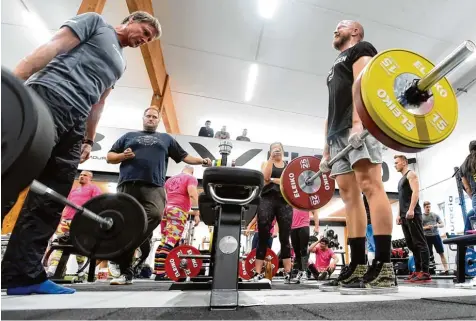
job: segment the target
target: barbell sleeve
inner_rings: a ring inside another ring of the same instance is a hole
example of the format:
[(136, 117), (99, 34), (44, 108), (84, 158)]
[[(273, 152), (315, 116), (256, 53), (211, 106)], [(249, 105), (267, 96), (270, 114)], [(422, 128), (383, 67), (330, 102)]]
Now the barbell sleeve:
[(87, 209), (83, 207), (77, 205), (68, 200), (67, 198), (51, 189), (45, 185), (35, 180), (34, 180), (30, 186), (30, 190), (38, 194), (46, 196), (55, 201), (69, 207), (76, 209), (78, 212), (77, 214), (83, 215), (99, 223), (103, 229), (109, 229), (113, 226), (113, 222), (111, 218), (103, 218)]
[[(332, 158), (328, 163), (330, 167), (336, 162), (341, 159), (349, 153), (353, 148), (351, 144), (349, 144)], [(305, 183), (308, 184), (312, 183), (312, 182), (323, 174), (319, 169), (316, 173), (307, 179), (306, 179)], [(364, 130), (360, 135), (360, 139), (363, 141), (369, 134), (368, 130)]]
[(464, 42), (432, 69), (422, 78), (417, 82), (417, 88), (421, 91), (426, 91), (428, 90), (455, 68), (467, 59), (471, 55), (475, 53), (476, 45), (471, 41), (468, 40)]

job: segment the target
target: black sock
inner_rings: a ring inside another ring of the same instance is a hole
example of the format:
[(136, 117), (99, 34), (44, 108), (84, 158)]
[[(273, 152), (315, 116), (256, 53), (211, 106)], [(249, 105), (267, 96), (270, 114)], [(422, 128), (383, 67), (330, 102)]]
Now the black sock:
[(382, 262), (387, 263), (391, 262), (390, 257), (391, 259), (391, 235), (374, 235), (375, 247), (375, 260)]
[(348, 243), (350, 247), (351, 253), (351, 261), (353, 265), (358, 265), (362, 264), (365, 265), (366, 263), (365, 251), (366, 249), (366, 238), (364, 237), (360, 237), (356, 238), (350, 238), (348, 239)]

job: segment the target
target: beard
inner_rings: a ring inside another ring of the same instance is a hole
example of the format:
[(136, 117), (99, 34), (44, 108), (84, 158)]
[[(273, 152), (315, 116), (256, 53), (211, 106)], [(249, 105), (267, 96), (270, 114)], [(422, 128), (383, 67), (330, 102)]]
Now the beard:
[(342, 48), (344, 44), (350, 40), (350, 35), (342, 35), (342, 34), (337, 37), (339, 38), (335, 38), (333, 42), (333, 46), (336, 50), (340, 50), (340, 48)]

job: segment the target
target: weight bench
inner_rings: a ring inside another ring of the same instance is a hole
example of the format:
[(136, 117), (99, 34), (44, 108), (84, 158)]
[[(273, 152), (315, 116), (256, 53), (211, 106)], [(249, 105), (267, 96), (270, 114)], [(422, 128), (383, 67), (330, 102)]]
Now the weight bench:
[(470, 259), (470, 258), (466, 259), (466, 254), (468, 246), (476, 245), (476, 235), (475, 234), (471, 235), (466, 235), (462, 236), (450, 237), (442, 241), (445, 244), (455, 244), (457, 247), (456, 261), (457, 263), (456, 283), (465, 283), (465, 278), (466, 270), (465, 268), (468, 264), (468, 267), (473, 266), (472, 269), (476, 271), (476, 263), (474, 258)]
[(191, 282), (187, 285), (183, 283), (177, 283), (172, 289), (177, 289), (178, 285), (181, 290), (190, 289), (211, 290), (210, 299), (210, 309), (230, 309), (235, 310), (238, 306), (238, 289), (249, 289), (270, 288), (269, 283), (249, 283), (239, 282), (239, 275), (238, 271), (240, 254), (241, 223), (243, 219), (249, 221), (255, 213), (251, 208), (255, 209), (259, 201), (259, 197), (264, 181), (262, 172), (254, 170), (241, 168), (219, 167), (212, 167), (205, 170), (203, 176), (204, 193), (199, 196), (199, 204), (200, 214), (204, 223), (210, 226), (214, 226), (213, 239), (211, 246), (210, 265), (210, 270), (212, 277), (211, 281), (205, 283)]
[[(59, 284), (67, 283), (71, 283), (73, 282), (64, 279), (68, 261), (71, 255), (79, 255), (77, 251), (73, 245), (69, 243), (64, 243), (52, 242), (48, 251), (46, 255), (45, 254), (45, 259), (48, 260), (52, 253), (56, 250), (61, 250), (62, 254), (54, 274), (50, 279), (52, 281)], [(95, 272), (96, 264), (91, 264), (90, 263), (96, 261), (91, 259), (91, 257), (87, 257), (87, 259), (84, 265), (77, 273), (83, 272), (85, 268), (90, 264), (88, 271), (88, 277), (87, 281), (91, 283), (95, 281)]]

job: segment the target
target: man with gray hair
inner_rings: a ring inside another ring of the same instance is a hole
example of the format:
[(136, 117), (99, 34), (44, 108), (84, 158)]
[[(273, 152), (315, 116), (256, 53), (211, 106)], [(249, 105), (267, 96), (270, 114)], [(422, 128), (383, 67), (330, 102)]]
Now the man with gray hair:
[[(56, 132), (55, 145), (46, 166), (43, 171), (36, 179), (67, 198), (73, 183), (79, 163), (87, 160), (91, 151), (98, 123), (105, 104), (105, 99), (126, 70), (126, 62), (123, 51), (125, 47), (137, 47), (161, 37), (161, 29), (158, 20), (146, 12), (135, 12), (126, 17), (121, 24), (115, 27), (106, 22), (102, 16), (91, 11), (74, 17), (64, 22), (52, 38), (21, 60), (12, 73), (21, 80), (45, 102), (53, 117)], [(2, 263), (2, 286), (6, 287), (8, 295), (45, 294), (66, 294), (75, 293), (74, 289), (60, 286), (48, 280), (41, 262), (49, 241), (60, 221), (63, 205), (53, 201), (42, 195), (30, 193), (18, 218)]]
[[(163, 217), (161, 223), (161, 240), (155, 254), (155, 263), (154, 274), (156, 274), (156, 280), (162, 280), (165, 276), (165, 260), (170, 252), (180, 240), (183, 234), (188, 217), (188, 213), (192, 207), (198, 207), (198, 193), (197, 189), (198, 183), (197, 179), (193, 176), (194, 170), (193, 166), (186, 165), (180, 174), (174, 176), (167, 180), (165, 187), (167, 198)], [(193, 214), (195, 217), (195, 226), (199, 224), (200, 220), (198, 211), (194, 210)]]

